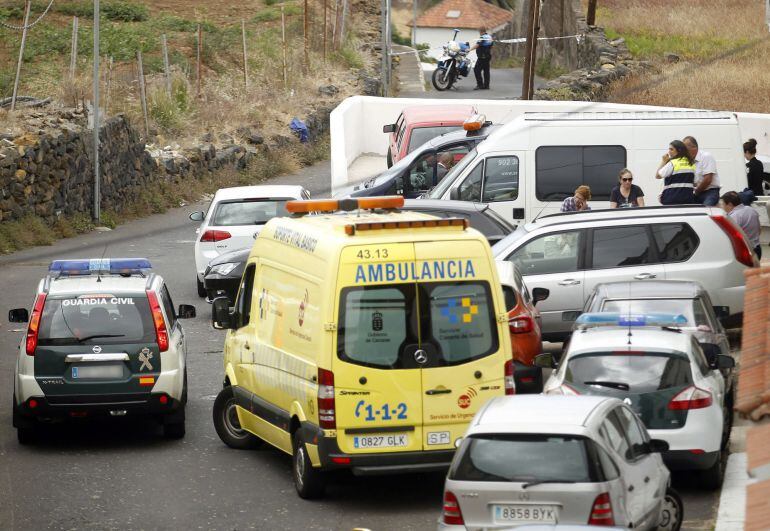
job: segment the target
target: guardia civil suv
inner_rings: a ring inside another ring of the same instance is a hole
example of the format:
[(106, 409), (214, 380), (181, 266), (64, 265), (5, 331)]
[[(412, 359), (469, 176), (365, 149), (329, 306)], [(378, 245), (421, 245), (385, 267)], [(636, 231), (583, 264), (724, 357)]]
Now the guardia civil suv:
[(13, 391), (13, 422), (20, 444), (35, 442), (38, 422), (82, 417), (151, 415), (161, 420), (166, 438), (182, 438), (185, 433), (185, 406), (187, 397), (186, 350), (184, 332), (178, 318), (195, 317), (195, 307), (183, 304), (175, 312), (168, 288), (160, 276), (151, 272), (151, 264), (145, 259), (53, 260), (46, 277), (39, 283), (31, 315), (25, 308), (10, 310), (10, 322), (28, 322), (27, 332), (20, 342)]

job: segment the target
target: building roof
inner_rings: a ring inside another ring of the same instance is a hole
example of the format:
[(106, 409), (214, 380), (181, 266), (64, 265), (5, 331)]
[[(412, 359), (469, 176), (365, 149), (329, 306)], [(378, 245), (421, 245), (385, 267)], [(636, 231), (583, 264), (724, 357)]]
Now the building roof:
[(444, 0), (426, 11), (418, 18), (416, 23), (417, 27), (448, 28), (470, 28), (477, 29), (483, 26), (491, 32), (499, 30), (512, 20), (512, 12), (493, 5), (481, 0)]

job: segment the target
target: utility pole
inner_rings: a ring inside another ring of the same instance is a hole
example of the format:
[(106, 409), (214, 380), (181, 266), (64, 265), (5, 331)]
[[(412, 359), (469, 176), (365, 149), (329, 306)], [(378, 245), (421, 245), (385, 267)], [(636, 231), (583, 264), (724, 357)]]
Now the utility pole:
[(94, 139), (94, 209), (93, 216), (96, 223), (100, 223), (100, 175), (99, 152), (99, 131), (100, 127), (99, 104), (99, 63), (100, 59), (99, 44), (99, 27), (100, 9), (99, 0), (94, 0), (93, 44), (93, 125)]
[(588, 4), (586, 21), (588, 26), (594, 26), (595, 24), (597, 4), (597, 0), (588, 0)]
[(524, 67), (523, 72), (523, 79), (521, 100), (531, 100), (533, 96), (534, 75), (536, 62), (537, 48), (537, 39), (539, 32), (540, 0), (530, 0), (528, 18), (528, 25)]
[(413, 0), (413, 22), (412, 27), (411, 44), (413, 48), (416, 48), (416, 39), (417, 17), (418, 5), (417, 7), (418, 0)]
[(390, 59), (389, 55), (390, 41), (390, 27), (389, 22), (390, 0), (382, 0), (381, 7), (382, 15), (381, 19), (382, 33), (382, 42), (381, 46), (382, 58), (382, 71), (381, 75), (382, 81), (382, 91), (383, 97), (388, 97), (389, 93), (390, 75)]
[(25, 0), (25, 12), (24, 23), (17, 67), (11, 103), (11, 111), (15, 110), (21, 68), (27, 35), (28, 29), (29, 19), (31, 8), (31, 0)]

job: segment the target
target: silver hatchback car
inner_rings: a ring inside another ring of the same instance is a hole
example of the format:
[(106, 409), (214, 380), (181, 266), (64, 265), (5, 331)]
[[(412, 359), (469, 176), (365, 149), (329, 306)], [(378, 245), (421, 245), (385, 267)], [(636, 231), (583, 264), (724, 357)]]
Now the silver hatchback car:
[(592, 396), (561, 396), (521, 395), (496, 398), (488, 402), (474, 417), (455, 455), (445, 483), (443, 515), (439, 523), (440, 531), (501, 529), (531, 524), (572, 524), (614, 526), (638, 530), (664, 529), (679, 530), (683, 516), (682, 500), (669, 488), (670, 474), (658, 453), (668, 448), (664, 441), (651, 440), (644, 426), (631, 409), (618, 399)]

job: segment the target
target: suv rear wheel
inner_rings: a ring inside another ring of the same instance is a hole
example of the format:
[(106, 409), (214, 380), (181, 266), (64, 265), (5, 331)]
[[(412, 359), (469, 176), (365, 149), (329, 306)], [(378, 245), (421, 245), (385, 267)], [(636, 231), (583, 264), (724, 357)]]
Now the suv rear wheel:
[(322, 497), (325, 487), (325, 479), (322, 472), (312, 466), (305, 444), (300, 435), (298, 430), (293, 437), (293, 456), (292, 469), (295, 487), (299, 496), (304, 499), (312, 499)]
[(216, 399), (213, 408), (213, 421), (216, 431), (220, 438), (227, 446), (237, 449), (251, 449), (256, 448), (261, 445), (262, 441), (258, 438), (241, 427), (238, 419), (235, 399), (232, 386), (228, 385), (221, 390)]
[(17, 439), (20, 445), (28, 445), (37, 441), (37, 423), (35, 419), (25, 418), (19, 413), (15, 395), (13, 396), (12, 415), (12, 422), (17, 430)]

